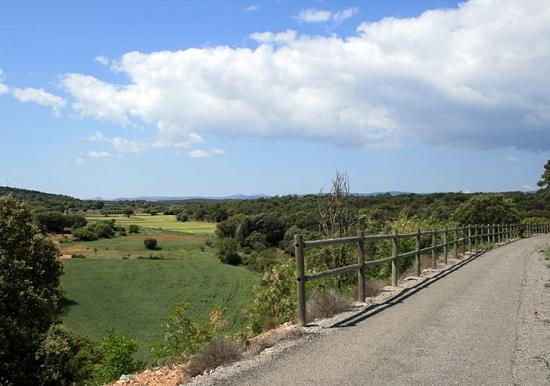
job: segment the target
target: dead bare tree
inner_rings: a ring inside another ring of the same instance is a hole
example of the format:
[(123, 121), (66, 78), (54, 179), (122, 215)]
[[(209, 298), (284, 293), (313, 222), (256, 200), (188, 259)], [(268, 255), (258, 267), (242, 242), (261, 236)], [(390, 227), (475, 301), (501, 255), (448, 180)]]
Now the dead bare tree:
[[(322, 239), (340, 238), (341, 237), (350, 236), (356, 222), (350, 203), (351, 193), (349, 179), (346, 173), (336, 170), (336, 174), (332, 182), (330, 192), (326, 194), (321, 190), (318, 198), (319, 220), (320, 235)], [(331, 268), (336, 268), (343, 265), (348, 254), (348, 249), (344, 246), (337, 248), (333, 248), (327, 249), (331, 259), (326, 264)]]

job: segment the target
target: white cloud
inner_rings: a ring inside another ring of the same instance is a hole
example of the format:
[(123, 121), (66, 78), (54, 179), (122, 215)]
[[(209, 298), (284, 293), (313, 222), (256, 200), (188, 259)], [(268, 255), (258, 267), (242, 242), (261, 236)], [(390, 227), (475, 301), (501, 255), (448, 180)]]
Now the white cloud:
[(9, 90), (8, 86), (4, 84), (4, 79), (2, 74), (2, 70), (0, 70), (0, 94), (3, 94), (8, 92)]
[(538, 190), (538, 188), (534, 186), (526, 184), (522, 186), (523, 191), (534, 191)]
[(334, 23), (339, 24), (352, 17), (358, 13), (358, 9), (359, 8), (356, 7), (352, 8), (347, 8), (340, 11), (334, 13), (331, 18)]
[(325, 22), (331, 20), (332, 13), (329, 11), (311, 8), (302, 11), (296, 16), (294, 18), (299, 21), (303, 22), (312, 23), (318, 23)]
[(83, 166), (86, 162), (87, 161), (83, 158), (77, 158), (76, 160), (75, 158), (75, 163), (80, 166)]
[(47, 92), (44, 89), (28, 88), (23, 89), (19, 88), (15, 88), (11, 90), (13, 96), (18, 100), (23, 103), (30, 102), (38, 104), (44, 106), (51, 107), (55, 114), (59, 114), (60, 109), (65, 106), (65, 100), (62, 98)]
[(260, 7), (257, 5), (250, 5), (246, 7), (245, 6), (244, 11), (249, 12), (251, 12), (258, 11)]
[(101, 158), (112, 157), (112, 155), (110, 152), (104, 151), (98, 151), (92, 150), (88, 152), (88, 156), (95, 158)]
[(518, 148), (550, 151), (550, 76), (550, 3), (537, 0), (517, 2), (493, 0), (476, 0), (460, 5), (457, 9), (428, 11), (418, 17), (405, 19), (389, 18), (377, 22), (361, 24), (354, 35), (344, 38), (336, 36), (309, 36), (270, 32), (254, 35), (259, 43), (255, 49), (222, 46), (146, 53), (129, 52), (116, 61), (116, 69), (129, 79), (126, 84), (112, 84), (84, 74), (68, 74), (62, 81), (63, 88), (73, 97), (72, 107), (78, 115), (114, 122), (122, 126), (143, 125), (156, 128), (153, 140), (110, 140), (120, 148), (136, 150), (161, 145), (183, 144), (191, 149), (190, 135), (239, 137), (286, 138), (329, 142), (342, 146), (392, 146), (402, 143), (420, 142), (425, 144), (465, 146), (483, 148)]
[(250, 38), (260, 43), (289, 43), (296, 39), (297, 33), (295, 30), (290, 30), (290, 29), (286, 31), (278, 33), (266, 32), (258, 32), (250, 34)]
[(110, 62), (109, 58), (103, 55), (99, 55), (94, 58), (94, 60), (97, 62), (105, 66), (107, 66), (111, 63)]
[(204, 150), (195, 149), (187, 153), (189, 157), (194, 158), (205, 158), (211, 156), (209, 155), (211, 154)]
[(214, 156), (219, 155), (224, 155), (225, 151), (221, 149), (204, 150), (200, 149), (193, 149), (187, 153), (188, 156), (192, 158), (205, 158)]

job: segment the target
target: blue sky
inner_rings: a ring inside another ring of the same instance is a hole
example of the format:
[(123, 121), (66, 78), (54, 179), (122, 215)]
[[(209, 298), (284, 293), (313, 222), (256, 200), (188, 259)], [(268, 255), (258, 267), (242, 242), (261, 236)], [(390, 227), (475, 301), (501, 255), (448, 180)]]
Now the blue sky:
[(550, 99), (548, 94), (550, 63), (550, 12), (545, 2), (530, 0), (512, 5), (498, 1), (470, 2), (459, 6), (453, 1), (52, 1), (15, 1), (0, 3), (0, 184), (85, 197), (113, 197), (147, 195), (203, 195), (312, 193), (327, 186), (336, 169), (348, 171), (353, 191), (500, 191), (533, 189), (550, 154)]

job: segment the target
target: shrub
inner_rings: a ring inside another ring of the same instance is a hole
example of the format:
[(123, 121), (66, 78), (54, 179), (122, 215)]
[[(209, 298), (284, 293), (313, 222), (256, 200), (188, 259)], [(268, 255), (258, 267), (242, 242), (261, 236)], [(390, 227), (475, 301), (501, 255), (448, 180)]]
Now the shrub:
[(36, 214), (36, 218), (42, 229), (47, 232), (52, 232), (59, 233), (63, 232), (66, 222), (65, 216), (61, 212), (51, 211), (47, 211), (49, 212), (44, 212)]
[(185, 222), (189, 221), (189, 217), (186, 213), (182, 212), (176, 216), (177, 221), (184, 222)]
[(87, 228), (77, 228), (79, 229), (75, 229), (71, 232), (73, 236), (74, 237), (79, 240), (84, 241), (93, 241), (98, 239), (96, 233)]
[(133, 357), (138, 349), (138, 345), (137, 341), (129, 337), (116, 335), (111, 331), (100, 341), (100, 351), (102, 356), (100, 361), (95, 367), (93, 371), (96, 382), (103, 384), (118, 378), (123, 374), (130, 374), (139, 370), (144, 364)]
[(95, 363), (99, 361), (99, 354), (89, 341), (70, 332), (59, 323), (50, 327), (43, 340), (36, 356), (40, 363), (40, 374), (41, 384), (48, 385), (65, 385), (88, 384), (92, 377), (93, 367)]
[(241, 351), (238, 345), (232, 340), (226, 337), (217, 337), (207, 344), (195, 355), (191, 358), (187, 366), (187, 371), (189, 375), (193, 377), (202, 373), (207, 370), (212, 369), (222, 365), (232, 363), (240, 359), (241, 355)]
[(108, 221), (101, 221), (96, 223), (93, 227), (94, 231), (96, 234), (98, 238), (111, 238), (115, 235), (114, 222), (113, 223)]
[(276, 266), (264, 274), (262, 284), (254, 289), (255, 297), (251, 304), (245, 312), (248, 317), (250, 323), (248, 327), (253, 335), (261, 332), (267, 324), (272, 325), (285, 323), (294, 319), (296, 307), (296, 296), (295, 265), (292, 261)]
[(335, 290), (332, 289), (323, 293), (316, 292), (308, 299), (306, 307), (307, 311), (306, 319), (308, 322), (323, 318), (328, 318), (342, 312), (350, 310), (352, 303), (350, 299), (344, 297)]
[(124, 227), (120, 227), (119, 230), (119, 235), (122, 236), (126, 236), (127, 234), (126, 229)]
[(214, 331), (214, 327), (210, 324), (198, 320), (190, 319), (189, 314), (190, 304), (177, 304), (176, 303), (163, 323), (164, 331), (164, 341), (161, 345), (154, 347), (153, 354), (158, 358), (174, 358), (187, 357), (194, 354), (200, 350), (206, 343), (212, 339)]
[(229, 238), (219, 240), (217, 247), (217, 253), (218, 257), (221, 262), (233, 265), (237, 265), (241, 263), (241, 258), (238, 252), (238, 245), (235, 239)]
[(159, 249), (157, 240), (153, 238), (147, 238), (144, 240), (144, 244), (147, 249), (151, 250), (155, 250)]
[(135, 233), (139, 233), (139, 226), (135, 224), (131, 224), (130, 226), (129, 224), (129, 232), (130, 234)]
[(87, 225), (87, 221), (85, 217), (84, 216), (75, 214), (73, 214), (65, 216), (65, 226), (72, 228), (72, 229), (84, 227)]

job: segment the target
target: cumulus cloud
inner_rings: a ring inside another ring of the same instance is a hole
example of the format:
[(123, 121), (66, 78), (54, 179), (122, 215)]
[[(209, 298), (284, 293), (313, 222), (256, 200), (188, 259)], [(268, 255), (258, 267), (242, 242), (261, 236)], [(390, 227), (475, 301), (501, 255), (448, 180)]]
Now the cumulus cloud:
[(518, 160), (518, 158), (516, 156), (512, 155), (508, 155), (506, 158), (507, 161), (511, 163), (519, 161)]
[(79, 166), (83, 166), (86, 162), (87, 161), (83, 158), (77, 158), (76, 160), (75, 158), (75, 163)]
[(251, 12), (258, 11), (260, 7), (257, 5), (251, 4), (253, 5), (250, 5), (244, 8), (244, 11), (249, 12)]
[(13, 96), (18, 100), (25, 103), (30, 102), (49, 107), (53, 109), (54, 113), (58, 115), (61, 108), (65, 107), (65, 100), (62, 98), (47, 92), (44, 89), (28, 88), (23, 89), (19, 88), (15, 88), (11, 90)]
[(550, 3), (537, 0), (515, 2), (496, 0), (473, 0), (453, 9), (428, 11), (415, 18), (387, 18), (377, 22), (361, 24), (354, 35), (346, 37), (297, 35), (291, 31), (252, 34), (258, 43), (255, 48), (235, 48), (224, 46), (147, 53), (129, 52), (117, 60), (115, 68), (129, 79), (125, 84), (113, 84), (86, 74), (67, 74), (62, 81), (62, 86), (73, 98), (72, 107), (78, 115), (114, 122), (122, 126), (149, 125), (156, 129), (155, 138), (146, 144), (122, 139), (111, 143), (121, 149), (137, 150), (157, 145), (172, 146), (177, 143), (189, 145), (191, 132), (201, 137), (209, 136), (285, 138), (330, 142), (342, 146), (392, 146), (413, 142), (436, 145), (452, 145), (485, 148), (511, 147), (538, 150), (550, 150), (550, 76)]
[(301, 11), (295, 18), (295, 19), (302, 22), (313, 23), (319, 23), (328, 21), (331, 19), (332, 13), (329, 11), (311, 8)]

